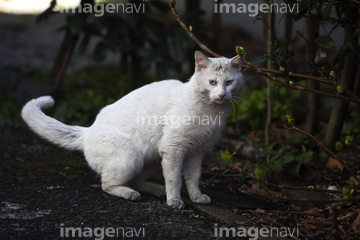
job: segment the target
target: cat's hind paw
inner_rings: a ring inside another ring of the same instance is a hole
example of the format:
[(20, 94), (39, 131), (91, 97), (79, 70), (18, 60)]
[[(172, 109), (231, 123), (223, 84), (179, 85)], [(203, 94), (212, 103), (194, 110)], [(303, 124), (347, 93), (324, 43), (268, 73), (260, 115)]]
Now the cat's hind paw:
[(130, 191), (132, 192), (128, 192), (124, 194), (124, 198), (131, 201), (140, 201), (141, 197), (141, 194), (135, 191)]
[(211, 198), (205, 194), (201, 194), (194, 196), (190, 197), (193, 202), (198, 203), (205, 204), (209, 204), (211, 202)]
[(184, 209), (185, 206), (183, 201), (181, 199), (177, 198), (175, 198), (167, 200), (167, 204), (172, 207), (174, 208), (183, 209)]

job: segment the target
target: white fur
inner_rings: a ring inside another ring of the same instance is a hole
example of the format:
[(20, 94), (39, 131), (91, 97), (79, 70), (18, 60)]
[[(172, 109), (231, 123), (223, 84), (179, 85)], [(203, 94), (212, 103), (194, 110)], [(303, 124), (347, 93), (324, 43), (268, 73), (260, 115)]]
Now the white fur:
[[(165, 196), (165, 190), (163, 186), (150, 183), (144, 181), (152, 172), (162, 166), (166, 187), (167, 205), (181, 209), (185, 206), (180, 197), (181, 179), (181, 171), (183, 170), (186, 185), (192, 201), (206, 204), (210, 202), (210, 198), (199, 190), (199, 180), (201, 172), (201, 161), (205, 153), (210, 150), (218, 139), (224, 126), (233, 101), (238, 98), (244, 85), (244, 80), (240, 72), (242, 65), (238, 56), (232, 59), (222, 58), (208, 58), (200, 52), (195, 52), (196, 71), (187, 84), (176, 80), (167, 80), (153, 83), (135, 90), (113, 104), (107, 106), (101, 110), (92, 126), (85, 128), (77, 126), (69, 126), (45, 115), (40, 109), (53, 106), (54, 102), (51, 97), (42, 97), (33, 100), (26, 104), (22, 111), (22, 116), (27, 123), (36, 133), (52, 142), (68, 149), (75, 149), (83, 151), (90, 166), (101, 175), (102, 189), (110, 194), (132, 200), (139, 200), (141, 195), (135, 190), (146, 191), (158, 196)], [(196, 121), (200, 118), (216, 120), (216, 122)], [(155, 119), (149, 122), (140, 122), (142, 118)], [(216, 85), (210, 85), (209, 80), (216, 80)], [(169, 121), (174, 119), (182, 121)]]

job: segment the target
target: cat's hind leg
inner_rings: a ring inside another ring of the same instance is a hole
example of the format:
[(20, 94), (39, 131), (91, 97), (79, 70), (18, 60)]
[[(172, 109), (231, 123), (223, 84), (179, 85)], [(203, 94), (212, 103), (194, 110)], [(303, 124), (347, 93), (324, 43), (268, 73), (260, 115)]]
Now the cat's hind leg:
[(101, 180), (102, 184), (101, 186), (104, 191), (112, 195), (124, 198), (130, 200), (135, 201), (139, 201), (141, 197), (140, 193), (131, 188), (142, 171), (143, 169), (143, 162), (141, 154), (137, 150), (135, 146), (129, 141), (122, 141), (123, 144), (121, 148), (113, 149), (112, 154), (108, 155), (109, 159), (106, 160), (106, 163), (101, 172)]
[(159, 197), (161, 198), (166, 196), (165, 187), (161, 185), (149, 182), (140, 182), (136, 184), (135, 189), (136, 189), (141, 192), (146, 192), (151, 194), (157, 197)]
[(111, 169), (101, 174), (101, 178), (102, 184), (101, 183), (102, 190), (112, 195), (123, 198), (133, 201), (139, 201), (141, 197), (141, 194), (131, 188), (127, 186), (132, 179), (132, 173), (130, 173), (125, 171), (123, 171), (127, 169), (122, 169), (118, 167), (117, 169)]

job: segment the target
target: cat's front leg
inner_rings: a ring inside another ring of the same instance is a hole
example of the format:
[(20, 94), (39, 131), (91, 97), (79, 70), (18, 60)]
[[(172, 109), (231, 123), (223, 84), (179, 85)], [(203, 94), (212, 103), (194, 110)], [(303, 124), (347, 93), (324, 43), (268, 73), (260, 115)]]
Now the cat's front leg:
[(199, 188), (199, 181), (201, 174), (201, 163), (203, 156), (202, 154), (197, 154), (185, 160), (183, 168), (184, 176), (186, 184), (190, 198), (193, 202), (199, 203), (206, 204), (210, 203), (211, 201), (210, 197), (205, 194), (202, 194)]
[(162, 164), (163, 172), (165, 180), (166, 195), (167, 199), (167, 204), (172, 207), (180, 209), (184, 209), (184, 204), (181, 198), (180, 194), (181, 188), (181, 171), (183, 159), (179, 154), (162, 153)]

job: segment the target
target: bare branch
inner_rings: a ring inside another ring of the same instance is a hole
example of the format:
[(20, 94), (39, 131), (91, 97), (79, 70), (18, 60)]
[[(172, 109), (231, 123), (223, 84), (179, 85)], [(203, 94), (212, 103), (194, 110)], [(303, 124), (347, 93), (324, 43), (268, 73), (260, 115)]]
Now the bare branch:
[[(253, 70), (259, 73), (269, 79), (289, 88), (296, 90), (305, 91), (314, 93), (328, 97), (344, 100), (352, 102), (360, 103), (360, 98), (350, 91), (345, 88), (344, 95), (340, 95), (332, 94), (303, 87), (299, 86), (295, 84), (290, 84), (277, 79), (277, 78), (270, 75), (267, 73), (272, 73), (285, 76), (298, 78), (303, 79), (310, 79), (314, 80), (336, 87), (338, 83), (329, 81), (324, 78), (303, 74), (288, 72), (290, 73), (286, 73), (276, 70), (263, 68), (259, 68), (246, 61), (244, 57), (240, 56), (244, 64), (245, 68)], [(223, 57), (223, 56), (215, 52), (210, 49), (198, 39), (180, 18), (177, 13), (175, 6), (175, 1), (170, 1), (173, 14), (180, 25), (187, 33), (194, 42), (202, 49), (210, 54), (215, 57)]]

